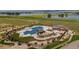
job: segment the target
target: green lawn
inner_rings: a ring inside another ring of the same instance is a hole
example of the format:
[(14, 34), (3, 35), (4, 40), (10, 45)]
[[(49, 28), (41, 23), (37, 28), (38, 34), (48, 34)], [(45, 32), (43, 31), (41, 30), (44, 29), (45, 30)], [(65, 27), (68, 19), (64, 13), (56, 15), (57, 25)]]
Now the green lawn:
[(18, 33), (14, 33), (10, 38), (9, 40), (13, 41), (17, 41), (27, 43), (30, 41), (34, 41), (35, 39), (32, 37), (19, 37), (19, 34)]
[(79, 34), (79, 21), (77, 20), (70, 20), (60, 19), (62, 20), (58, 19), (59, 20), (55, 19), (47, 19), (40, 17), (42, 16), (37, 17), (39, 16), (0, 16), (0, 24), (3, 23), (11, 24), (20, 26), (23, 25), (30, 25), (34, 22), (35, 22), (39, 25), (56, 25), (54, 24), (59, 25), (64, 25), (68, 27), (70, 29), (71, 29), (77, 33), (75, 34)]

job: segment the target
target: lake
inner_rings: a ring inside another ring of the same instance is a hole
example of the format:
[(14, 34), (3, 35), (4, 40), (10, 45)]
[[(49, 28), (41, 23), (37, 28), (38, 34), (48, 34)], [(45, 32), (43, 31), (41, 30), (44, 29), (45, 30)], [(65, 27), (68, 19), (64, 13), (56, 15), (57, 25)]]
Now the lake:
[(59, 19), (74, 19), (72, 20), (76, 19), (74, 20), (79, 20), (79, 15), (70, 15), (66, 17), (61, 18), (63, 17), (53, 16), (50, 18)]

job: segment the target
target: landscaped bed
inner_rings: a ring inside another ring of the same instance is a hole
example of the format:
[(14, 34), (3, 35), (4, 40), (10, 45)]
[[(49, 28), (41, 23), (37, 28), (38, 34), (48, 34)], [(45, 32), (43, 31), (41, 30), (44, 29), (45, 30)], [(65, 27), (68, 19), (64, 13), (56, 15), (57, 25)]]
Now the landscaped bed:
[(32, 41), (36, 40), (32, 37), (19, 37), (19, 34), (17, 33), (13, 33), (15, 34), (11, 35), (10, 40), (13, 41), (25, 42), (26, 43), (30, 41)]
[(0, 44), (4, 45), (8, 45), (13, 46), (15, 44), (13, 43), (6, 43), (5, 40), (0, 40)]
[[(52, 49), (58, 45), (59, 45), (67, 41), (68, 40), (63, 40), (65, 41), (56, 41), (49, 44), (45, 47), (43, 48), (46, 49)], [(60, 47), (55, 48), (58, 49)]]

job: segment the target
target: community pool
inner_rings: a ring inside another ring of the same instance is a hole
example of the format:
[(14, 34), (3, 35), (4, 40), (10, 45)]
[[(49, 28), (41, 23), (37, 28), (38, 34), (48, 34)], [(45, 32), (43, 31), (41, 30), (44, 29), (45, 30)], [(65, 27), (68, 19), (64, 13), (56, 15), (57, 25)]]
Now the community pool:
[(39, 26), (26, 27), (26, 28), (16, 32), (20, 34), (20, 36), (24, 37), (33, 36), (39, 32), (37, 31), (46, 30), (48, 28), (45, 26), (41, 26), (37, 25)]
[[(20, 37), (29, 37), (29, 36), (34, 38), (38, 40), (46, 40), (51, 38), (54, 38), (57, 37), (61, 35), (59, 33), (56, 33), (56, 35), (53, 35), (54, 32), (52, 31), (52, 27), (49, 26), (39, 26), (39, 25), (38, 26), (27, 27), (17, 32), (17, 33), (19, 33), (19, 35)], [(42, 33), (38, 31), (41, 31), (42, 30), (43, 32)], [(39, 33), (38, 35), (37, 33)], [(41, 34), (40, 34), (41, 33)], [(51, 35), (50, 34), (51, 34)]]
[(36, 33), (40, 30), (43, 30), (43, 27), (41, 26), (37, 26), (39, 27), (35, 27), (31, 28), (30, 32), (29, 29), (27, 32), (27, 30), (23, 32), (25, 34), (23, 35), (31, 34), (31, 35)]

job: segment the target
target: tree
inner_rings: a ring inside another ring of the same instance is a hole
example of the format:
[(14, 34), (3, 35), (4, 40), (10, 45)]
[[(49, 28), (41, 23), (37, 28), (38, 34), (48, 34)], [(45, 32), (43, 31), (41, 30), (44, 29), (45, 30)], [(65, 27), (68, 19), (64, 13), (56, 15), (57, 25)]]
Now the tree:
[(68, 17), (68, 14), (66, 12), (65, 17)]
[(20, 13), (18, 12), (6, 12), (7, 15), (20, 15)]
[(51, 16), (53, 15), (49, 14), (48, 13), (47, 18), (51, 18)]
[(20, 13), (18, 12), (16, 12), (15, 15), (20, 15)]
[(47, 41), (47, 45), (48, 44), (51, 42)]
[(41, 43), (41, 47), (42, 46), (45, 44)]
[(64, 14), (61, 14), (62, 19), (64, 16)]
[(51, 41), (54, 42), (54, 39)]
[(64, 15), (65, 14), (59, 14), (58, 17), (62, 17), (63, 19)]
[(29, 43), (26, 45), (31, 46), (31, 44)]
[(35, 42), (34, 44), (37, 45), (39, 43)]

